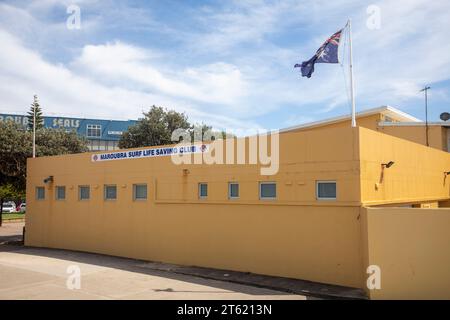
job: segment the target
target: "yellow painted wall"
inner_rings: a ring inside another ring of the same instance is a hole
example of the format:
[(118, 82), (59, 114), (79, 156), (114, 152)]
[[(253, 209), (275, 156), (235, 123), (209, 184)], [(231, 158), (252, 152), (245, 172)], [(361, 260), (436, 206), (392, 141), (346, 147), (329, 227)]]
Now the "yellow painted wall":
[[(28, 160), (26, 239), (26, 245), (79, 250), (156, 261), (252, 272), (362, 288), (365, 284), (364, 268), (367, 237), (360, 216), (361, 202), (376, 204), (411, 201), (416, 203), (446, 201), (450, 198), (448, 184), (443, 186), (438, 174), (450, 163), (449, 154), (363, 128), (351, 128), (347, 126), (280, 134), (280, 170), (275, 176), (261, 176), (258, 165), (174, 165), (169, 157), (150, 158), (92, 163), (90, 154), (37, 158)], [(315, 184), (317, 180), (335, 180), (337, 184), (337, 199), (333, 201), (316, 201)], [(276, 181), (278, 196), (276, 200), (258, 200), (258, 181)], [(392, 159), (397, 163), (385, 174), (385, 182), (378, 192), (371, 190), (379, 176), (380, 163)], [(133, 183), (147, 183), (149, 195), (146, 201), (132, 201), (132, 187)], [(54, 183), (47, 189), (46, 200), (35, 201), (35, 187), (43, 185), (43, 178), (54, 175)], [(118, 188), (118, 199), (114, 201), (103, 201), (103, 188), (104, 184), (116, 184)], [(240, 199), (228, 200), (228, 182), (240, 182)], [(91, 201), (78, 201), (78, 185), (91, 185)], [(198, 182), (208, 182), (208, 200), (198, 199)], [(55, 200), (54, 187), (60, 185), (66, 186), (66, 200)], [(190, 172), (183, 174), (185, 168)]]
[[(445, 179), (444, 172), (450, 170), (450, 153), (431, 148), (395, 137), (364, 128), (360, 128), (361, 193), (361, 200), (364, 205), (371, 205), (393, 203), (408, 203), (436, 201), (450, 199), (450, 176)], [(380, 181), (382, 171), (381, 164), (391, 161), (396, 162), (392, 167), (384, 170), (383, 182)]]
[(381, 290), (368, 290), (371, 299), (450, 299), (450, 252), (449, 248), (450, 240), (450, 208), (442, 209), (381, 208), (364, 208), (362, 214), (363, 228), (366, 232), (364, 258), (365, 269), (368, 265), (378, 265), (381, 270)]
[[(380, 126), (376, 129), (380, 132), (417, 143), (424, 145), (426, 145), (426, 126), (408, 126), (402, 125), (400, 126)], [(428, 126), (428, 132), (429, 146), (437, 149), (447, 151), (447, 128), (439, 126)]]
[[(385, 125), (387, 126), (380, 126), (379, 123), (386, 120), (385, 116), (381, 113), (364, 116), (357, 116), (357, 126), (369, 129), (416, 143), (426, 145), (426, 132), (425, 126), (409, 125), (400, 124), (397, 126)], [(448, 128), (441, 126), (432, 125), (428, 127), (428, 138), (429, 146), (441, 150), (448, 151), (448, 139), (447, 132)], [(326, 123), (311, 127), (300, 128), (293, 131), (302, 131), (321, 130), (325, 128), (345, 128), (351, 125), (351, 120), (342, 120), (334, 123)]]
[[(274, 176), (260, 176), (258, 165), (195, 165), (175, 166), (168, 157), (127, 160), (92, 163), (89, 154), (28, 159), (26, 245), (82, 250), (148, 260), (253, 272), (358, 287), (361, 283), (361, 249), (360, 245), (358, 143), (357, 129), (337, 128), (324, 130), (283, 134), (280, 140), (280, 172)], [(317, 201), (315, 197), (315, 180), (337, 180), (338, 188), (336, 201)], [(278, 197), (275, 201), (258, 199), (258, 181), (276, 181)], [(54, 175), (54, 182), (43, 202), (35, 200), (34, 188), (48, 175)], [(147, 201), (132, 201), (132, 183), (148, 183), (149, 197)], [(103, 184), (118, 184), (118, 199), (114, 201), (103, 201)], [(240, 200), (227, 200), (228, 181), (240, 182)], [(77, 185), (91, 185), (91, 199), (87, 201), (77, 201)], [(199, 200), (197, 194), (198, 182), (208, 182), (208, 200)], [(54, 187), (58, 185), (66, 185), (67, 200), (55, 201)], [(186, 167), (190, 172), (186, 177), (182, 174)]]
[[(358, 126), (368, 128), (374, 130), (376, 130), (380, 121), (384, 121), (384, 115), (380, 113), (370, 115), (366, 116), (357, 116), (356, 121)], [(292, 131), (302, 131), (321, 130), (331, 128), (347, 128), (351, 126), (351, 120), (351, 119), (338, 121), (334, 123), (326, 123), (311, 127), (300, 128)]]

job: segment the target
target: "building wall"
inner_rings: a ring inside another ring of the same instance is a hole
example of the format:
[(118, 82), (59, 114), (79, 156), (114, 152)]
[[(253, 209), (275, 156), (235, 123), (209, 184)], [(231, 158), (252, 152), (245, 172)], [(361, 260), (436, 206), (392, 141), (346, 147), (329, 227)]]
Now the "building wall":
[[(133, 125), (137, 122), (134, 120), (129, 120), (125, 121), (119, 120), (110, 120), (94, 119), (76, 118), (45, 116), (43, 118), (43, 127), (50, 129), (61, 129), (69, 131), (75, 131), (80, 136), (87, 138), (89, 150), (95, 151), (108, 150), (118, 150), (118, 142), (123, 132), (127, 130), (129, 126)], [(0, 121), (12, 121), (25, 128), (28, 124), (28, 118), (26, 115), (0, 114)], [(93, 128), (95, 126), (96, 130), (88, 130), (88, 128)]]
[[(346, 128), (281, 135), (280, 172), (274, 176), (261, 176), (257, 165), (201, 165), (175, 166), (168, 157), (92, 163), (89, 154), (28, 159), (26, 241), (27, 245), (81, 250), (148, 260), (253, 272), (358, 287), (361, 282), (361, 272), (359, 210), (359, 172), (357, 166), (357, 131)], [(315, 197), (315, 183), (317, 179), (338, 181), (337, 201), (317, 201)], [(277, 181), (278, 200), (258, 200), (258, 181)], [(149, 197), (146, 201), (132, 201), (132, 183), (148, 183)], [(47, 189), (46, 200), (35, 200), (34, 187), (43, 185), (42, 180), (50, 175), (54, 175), (54, 183)], [(103, 184), (118, 184), (118, 199), (114, 201), (103, 201)], [(240, 199), (227, 200), (228, 181), (240, 182)], [(78, 185), (91, 185), (91, 201), (79, 201), (77, 193)], [(208, 200), (199, 200), (197, 190), (199, 182), (208, 182)], [(55, 200), (55, 188), (59, 185), (66, 186), (66, 200)], [(186, 177), (182, 174), (186, 167), (190, 172)]]
[[(424, 145), (426, 145), (426, 129), (425, 125), (419, 126), (416, 125), (412, 126), (401, 125), (397, 126), (378, 126), (376, 130), (380, 132), (410, 141)], [(447, 128), (442, 126), (430, 125), (428, 128), (428, 136), (429, 146), (433, 148), (441, 150), (448, 151)]]
[[(360, 148), (361, 174), (361, 200), (364, 205), (389, 204), (389, 203), (402, 204), (446, 200), (450, 199), (450, 177), (445, 178), (444, 172), (450, 171), (450, 153), (431, 148), (395, 137), (364, 128), (360, 128)], [(381, 164), (394, 161), (394, 165), (390, 168), (382, 170)], [(381, 179), (382, 171), (384, 171), (382, 182)]]
[(370, 265), (376, 265), (380, 267), (381, 273), (381, 290), (366, 290), (372, 299), (450, 299), (450, 252), (448, 248), (450, 241), (450, 208), (442, 209), (381, 208), (364, 208), (362, 213), (363, 234), (367, 235), (364, 241), (364, 261), (365, 268)]
[[(405, 201), (432, 203), (449, 199), (448, 187), (434, 187), (449, 161), (446, 153), (363, 128), (336, 127), (317, 130), (291, 132), (280, 135), (280, 171), (274, 176), (260, 175), (260, 165), (174, 165), (169, 157), (147, 158), (98, 162), (91, 162), (92, 153), (28, 159), (26, 241), (27, 245), (87, 251), (148, 260), (267, 274), (361, 288), (365, 286), (364, 257), (369, 239), (361, 221), (361, 203), (385, 204), (394, 201), (401, 204)], [(317, 180), (332, 180), (337, 182), (337, 199), (330, 201), (317, 200), (315, 190)], [(277, 183), (277, 200), (259, 200), (258, 185), (259, 181), (273, 181)], [(397, 163), (385, 173), (385, 181), (379, 194), (371, 190), (379, 177), (380, 162), (393, 160)], [(133, 184), (146, 183), (148, 187), (148, 199), (144, 201), (133, 201)], [(35, 187), (44, 185), (42, 181), (52, 174), (55, 181), (47, 187), (46, 200), (35, 200)], [(104, 184), (116, 184), (118, 188), (118, 199), (110, 202), (103, 199)], [(240, 183), (240, 199), (228, 200), (228, 181)], [(78, 201), (78, 185), (90, 185), (92, 198), (88, 201)], [(198, 199), (198, 182), (208, 182), (208, 199)], [(66, 200), (55, 200), (55, 186), (66, 186)], [(245, 139), (248, 156), (249, 139)]]

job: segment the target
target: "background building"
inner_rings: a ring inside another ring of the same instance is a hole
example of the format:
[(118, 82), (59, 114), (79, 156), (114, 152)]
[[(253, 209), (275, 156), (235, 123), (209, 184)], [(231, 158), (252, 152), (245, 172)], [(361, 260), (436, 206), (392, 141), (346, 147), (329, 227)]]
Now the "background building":
[[(63, 117), (44, 116), (44, 127), (55, 129), (62, 128), (68, 131), (76, 131), (78, 135), (82, 136), (88, 139), (89, 142), (88, 147), (91, 151), (114, 150), (118, 149), (118, 142), (123, 132), (127, 130), (129, 126), (133, 125), (138, 121), (134, 120), (111, 120), (75, 118)], [(28, 120), (27, 115), (7, 114), (0, 114), (0, 121), (13, 121), (25, 127), (27, 126)]]

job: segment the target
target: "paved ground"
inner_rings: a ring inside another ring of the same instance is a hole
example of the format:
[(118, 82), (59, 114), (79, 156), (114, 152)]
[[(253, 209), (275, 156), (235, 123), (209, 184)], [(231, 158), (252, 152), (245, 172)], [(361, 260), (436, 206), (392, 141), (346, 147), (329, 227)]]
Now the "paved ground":
[(20, 241), (22, 238), (22, 231), (24, 224), (23, 222), (7, 222), (3, 221), (3, 225), (0, 228), (0, 244), (1, 244), (8, 241)]
[[(21, 234), (23, 223), (5, 223), (0, 230), (0, 299), (301, 299), (306, 299), (306, 296), (289, 294), (282, 292), (261, 288), (164, 271), (149, 268), (147, 263), (135, 260), (85, 253), (48, 249), (24, 247), (20, 245), (10, 245), (1, 244), (5, 239), (12, 240), (19, 240), (18, 234)], [(74, 265), (79, 267), (81, 272), (81, 288), (72, 290), (67, 287), (68, 274), (67, 268)]]

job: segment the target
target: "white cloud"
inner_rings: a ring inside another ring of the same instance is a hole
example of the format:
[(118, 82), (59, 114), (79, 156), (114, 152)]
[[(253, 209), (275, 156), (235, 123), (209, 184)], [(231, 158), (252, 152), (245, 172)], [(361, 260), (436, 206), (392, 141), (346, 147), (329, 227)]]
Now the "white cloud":
[[(406, 111), (411, 111), (410, 104), (423, 98), (417, 91), (424, 85), (442, 82), (450, 79), (450, 47), (445, 30), (450, 30), (450, 3), (445, 0), (428, 1), (422, 0), (376, 1), (370, 2), (381, 7), (381, 30), (369, 30), (366, 26), (366, 4), (350, 0), (322, 1), (234, 1), (190, 13), (180, 25), (167, 20), (158, 20), (158, 15), (147, 9), (135, 8), (121, 2), (81, 1), (83, 20), (81, 33), (70, 33), (65, 28), (65, 21), (56, 22), (44, 17), (56, 6), (60, 8), (62, 4), (49, 0), (24, 6), (0, 4), (0, 40), (2, 44), (0, 72), (0, 91), (6, 108), (17, 109), (28, 106), (33, 93), (38, 93), (50, 112), (125, 118), (138, 118), (142, 109), (154, 103), (187, 112), (193, 120), (209, 122), (218, 127), (235, 127), (256, 126), (254, 118), (277, 127), (306, 119), (318, 120), (330, 113), (348, 113), (348, 99), (342, 70), (338, 65), (318, 65), (312, 79), (301, 78), (293, 64), (310, 58), (323, 41), (345, 23), (348, 16), (353, 17), (355, 73), (358, 109), (387, 104), (396, 105)], [(170, 45), (163, 41), (158, 44), (142, 41), (150, 33), (166, 38)], [(433, 92), (434, 97), (448, 101), (448, 89)], [(270, 118), (281, 119), (277, 124)]]
[(240, 97), (245, 94), (246, 84), (239, 69), (235, 66), (225, 63), (216, 63), (195, 68), (191, 67), (181, 70), (172, 69), (165, 70), (152, 61), (152, 54), (147, 50), (119, 42), (103, 45), (89, 45), (84, 47), (81, 56), (75, 61), (75, 66), (82, 69), (85, 73), (90, 73), (120, 82), (131, 81), (141, 86), (142, 90), (157, 92), (173, 96), (214, 104), (223, 104), (234, 106)]
[(171, 107), (181, 111), (187, 111), (194, 121), (202, 121), (220, 128), (227, 127), (256, 126), (252, 123), (238, 120), (228, 116), (212, 114), (204, 112), (194, 105), (182, 99), (174, 99), (160, 94), (148, 93), (144, 91), (132, 90), (117, 86), (107, 86), (93, 78), (82, 76), (73, 72), (63, 65), (55, 65), (45, 61), (40, 55), (24, 47), (22, 43), (11, 35), (0, 30), (0, 41), (4, 50), (0, 50), (0, 59), (2, 63), (0, 67), (0, 94), (2, 98), (2, 111), (16, 112), (18, 109), (26, 111), (34, 93), (38, 94), (45, 111), (49, 114), (56, 114), (83, 117), (126, 118), (140, 118), (142, 110), (146, 110), (150, 105), (154, 104)]

